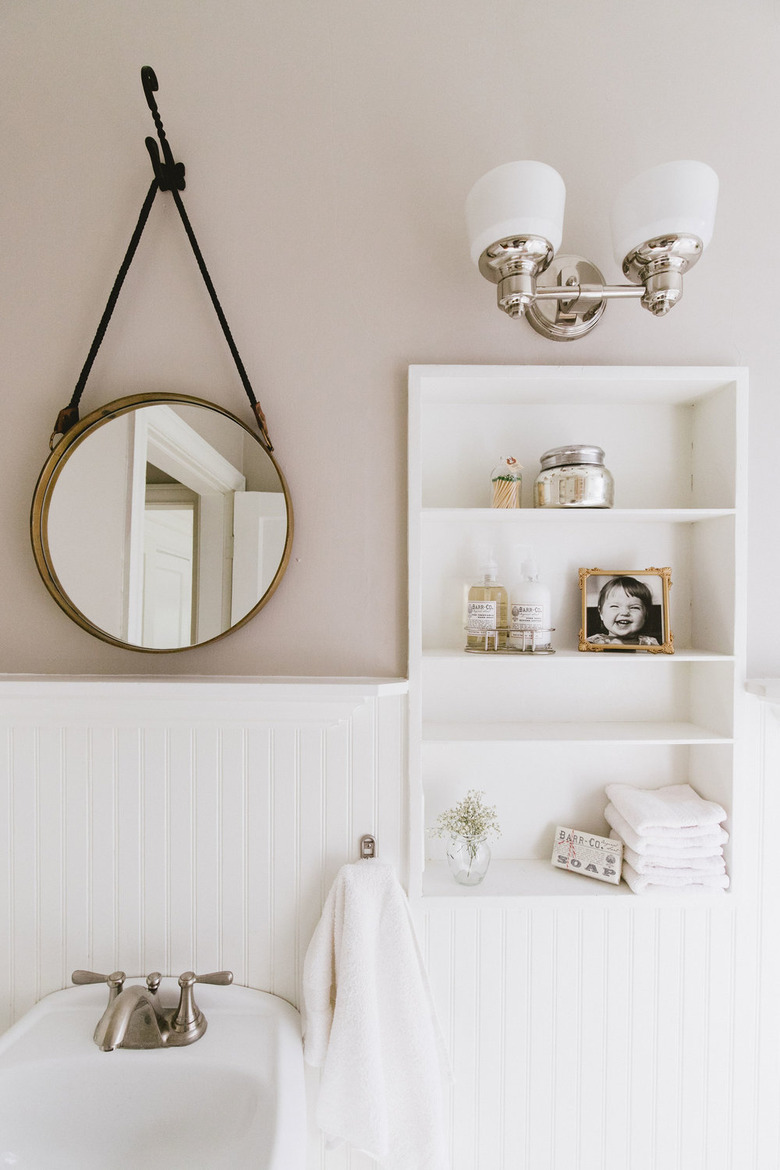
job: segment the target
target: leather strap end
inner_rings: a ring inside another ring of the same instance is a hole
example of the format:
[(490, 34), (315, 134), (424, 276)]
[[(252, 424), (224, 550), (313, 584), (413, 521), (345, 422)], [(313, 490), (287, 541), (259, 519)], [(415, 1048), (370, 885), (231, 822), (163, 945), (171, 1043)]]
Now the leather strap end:
[(268, 451), (272, 452), (274, 449), (268, 433), (265, 415), (258, 401), (251, 405), (260, 430), (262, 440)]
[(79, 411), (77, 406), (68, 406), (59, 412), (55, 425), (55, 433), (64, 434), (79, 421)]
[(71, 405), (61, 410), (58, 414), (55, 424), (54, 430), (50, 438), (50, 449), (53, 449), (61, 437), (79, 421), (79, 413), (78, 406)]

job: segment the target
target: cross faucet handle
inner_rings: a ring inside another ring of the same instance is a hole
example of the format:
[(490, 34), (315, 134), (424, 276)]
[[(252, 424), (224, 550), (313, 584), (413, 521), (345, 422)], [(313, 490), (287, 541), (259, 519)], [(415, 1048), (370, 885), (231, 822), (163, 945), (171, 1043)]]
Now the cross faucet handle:
[(122, 990), (126, 975), (124, 971), (116, 971), (108, 975), (95, 972), (78, 969), (72, 972), (72, 982), (76, 985), (85, 985), (105, 982), (109, 988), (109, 1004), (118, 997)]

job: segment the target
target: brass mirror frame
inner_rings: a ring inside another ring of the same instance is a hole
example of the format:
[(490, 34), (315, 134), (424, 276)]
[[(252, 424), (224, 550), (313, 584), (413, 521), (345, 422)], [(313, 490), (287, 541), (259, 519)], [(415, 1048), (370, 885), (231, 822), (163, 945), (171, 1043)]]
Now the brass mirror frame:
[[(31, 539), (36, 566), (50, 594), (69, 618), (89, 633), (103, 641), (120, 648), (142, 653), (169, 654), (195, 649), (219, 641), (246, 624), (263, 608), (277, 588), (287, 568), (291, 554), (294, 526), (292, 502), (286, 480), (276, 459), (256, 433), (228, 410), (209, 401), (188, 395), (152, 392), (132, 395), (115, 400), (93, 411), (68, 430), (52, 451), (45, 463), (36, 484), (31, 507)], [(49, 509), (53, 491), (70, 452), (101, 426), (140, 407), (158, 404), (199, 406), (220, 414), (239, 426), (258, 443), (276, 470), (282, 487), (288, 520), (285, 544), (280, 564), (269, 586), (256, 605), (239, 620), (218, 635), (190, 645), (177, 647), (146, 647), (118, 639), (96, 625), (75, 606), (61, 585), (53, 564), (47, 534)]]

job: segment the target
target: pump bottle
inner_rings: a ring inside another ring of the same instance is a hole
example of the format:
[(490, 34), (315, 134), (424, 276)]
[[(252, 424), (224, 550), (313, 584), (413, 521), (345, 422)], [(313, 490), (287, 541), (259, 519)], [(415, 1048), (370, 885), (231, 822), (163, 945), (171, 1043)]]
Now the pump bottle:
[[(482, 650), (505, 649), (507, 636), (508, 596), (506, 588), (497, 581), (498, 568), (495, 561), (491, 556), (482, 567), (481, 579), (469, 589), (467, 603), (467, 649)], [(487, 631), (496, 631), (496, 634), (486, 636)]]
[[(539, 581), (538, 569), (533, 554), (529, 553), (522, 562), (519, 578), (510, 585), (508, 648), (516, 651), (529, 650), (547, 650), (551, 648), (550, 642), (551, 616), (550, 591), (547, 585)], [(536, 636), (532, 637), (532, 631), (536, 631)]]

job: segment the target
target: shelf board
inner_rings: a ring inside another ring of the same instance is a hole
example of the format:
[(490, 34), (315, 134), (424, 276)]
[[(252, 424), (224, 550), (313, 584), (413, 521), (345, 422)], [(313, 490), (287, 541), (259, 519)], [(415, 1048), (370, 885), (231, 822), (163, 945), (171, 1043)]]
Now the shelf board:
[(571, 743), (627, 743), (632, 745), (649, 744), (733, 744), (733, 739), (718, 734), (710, 729), (688, 722), (527, 722), (493, 722), (428, 722), (422, 724), (422, 743), (500, 742)]
[(593, 522), (598, 523), (688, 523), (734, 515), (736, 510), (729, 508), (683, 508), (635, 509), (523, 508), (515, 509), (481, 508), (424, 507), (421, 511), (422, 520), (432, 522), (480, 522), (511, 523), (518, 520), (548, 524)]
[(559, 898), (563, 899), (576, 898), (580, 901), (584, 898), (615, 899), (629, 905), (729, 904), (730, 898), (717, 891), (700, 892), (682, 888), (636, 896), (624, 882), (615, 885), (556, 868), (547, 860), (516, 860), (494, 859), (483, 882), (477, 887), (461, 886), (453, 880), (446, 862), (428, 861), (423, 875), (422, 898), (443, 905), (462, 906), (468, 901), (480, 906), (504, 902), (508, 899)]
[(538, 663), (543, 662), (550, 663), (564, 659), (569, 661), (578, 660), (585, 663), (600, 659), (612, 662), (620, 658), (625, 658), (633, 662), (642, 660), (646, 661), (687, 662), (734, 661), (734, 655), (702, 650), (676, 647), (672, 655), (640, 651), (635, 654), (630, 654), (619, 651), (613, 653), (580, 651), (576, 649), (557, 649), (554, 655), (533, 655), (529, 653), (468, 653), (462, 648), (437, 647), (422, 649), (422, 660), (451, 659), (458, 659), (464, 662), (486, 661), (484, 660), (514, 662), (521, 661)]
[(483, 409), (493, 406), (551, 406), (587, 404), (591, 406), (635, 404), (691, 406), (726, 387), (740, 387), (747, 374), (747, 367), (626, 365), (504, 365), (412, 364), (409, 368), (411, 393), (421, 406), (478, 406)]

